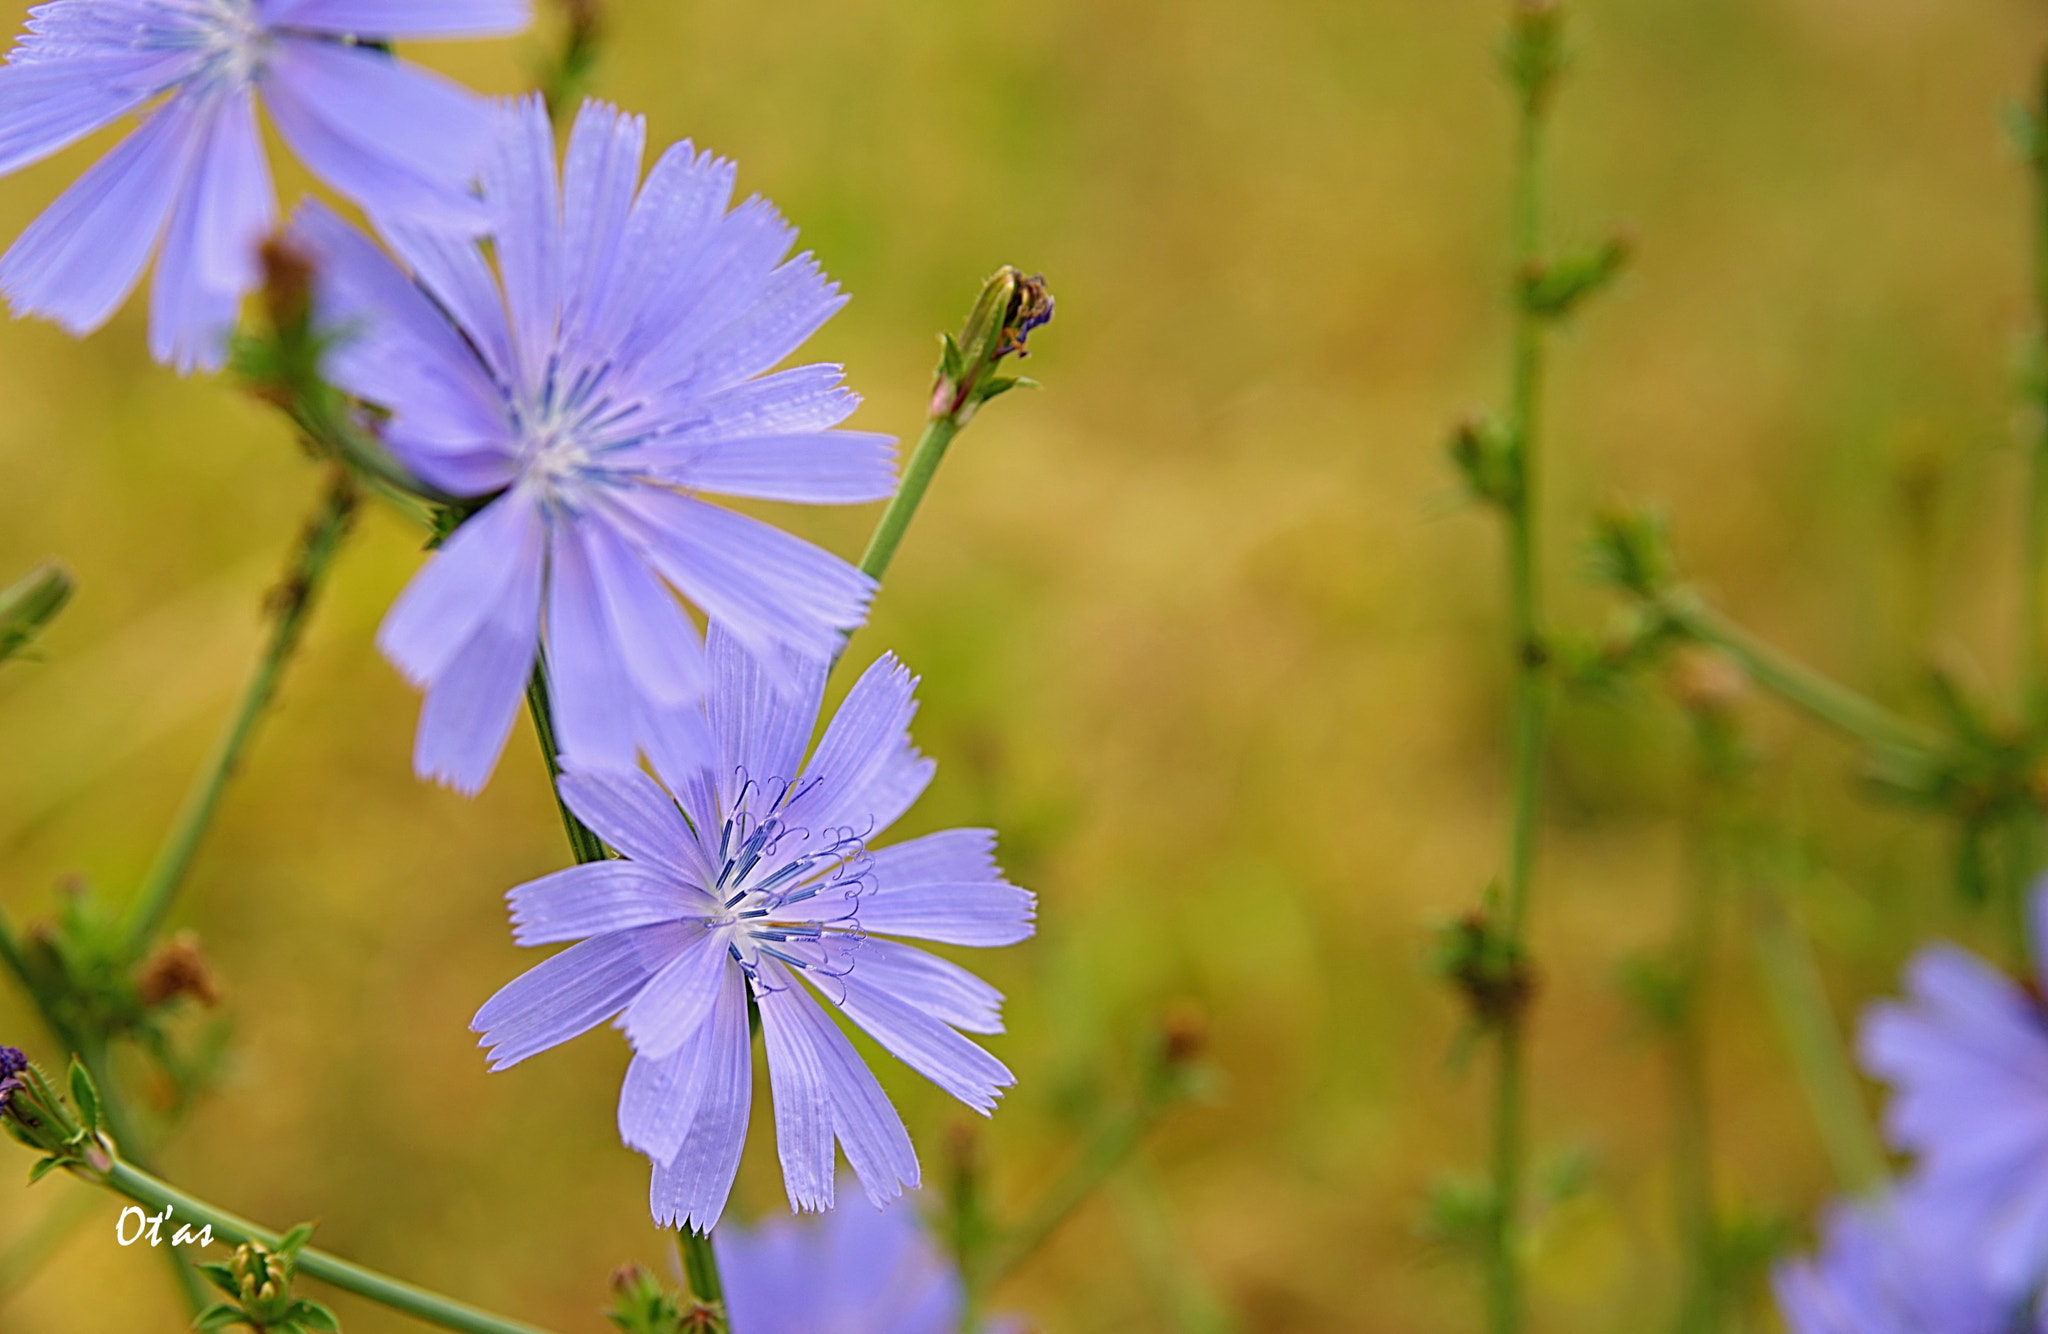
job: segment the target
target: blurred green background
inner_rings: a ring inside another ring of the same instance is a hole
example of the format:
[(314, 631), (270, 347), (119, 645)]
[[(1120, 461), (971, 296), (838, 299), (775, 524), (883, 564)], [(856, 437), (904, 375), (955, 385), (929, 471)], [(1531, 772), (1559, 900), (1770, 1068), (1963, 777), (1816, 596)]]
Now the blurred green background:
[[(1480, 1163), (1482, 1070), (1456, 1068), (1459, 1012), (1428, 970), (1433, 928), (1469, 905), (1499, 864), (1506, 683), (1495, 528), (1462, 501), (1439, 445), (1456, 415), (1498, 397), (1504, 363), (1508, 104), (1494, 71), (1504, 6), (1476, 0), (1049, 0), (1021, 7), (910, 0), (606, 0), (611, 32), (594, 90), (646, 114), (657, 143), (687, 136), (734, 158), (855, 298), (809, 351), (847, 364), (867, 428), (915, 433), (935, 345), (998, 262), (1046, 272), (1060, 305), (1028, 368), (1047, 388), (995, 404), (950, 458), (851, 657), (895, 649), (926, 676), (917, 734), (940, 778), (902, 830), (994, 824), (1014, 878), (1042, 895), (1039, 938), (973, 962), (1011, 995), (1012, 1033), (991, 1043), (1021, 1081), (984, 1136), (998, 1201), (1018, 1208), (1064, 1163), (1092, 1107), (1114, 1102), (1162, 1008), (1198, 1008), (1225, 1080), (1000, 1293), (1048, 1331), (1256, 1331), (1444, 1331), (1475, 1327), (1476, 1285), (1423, 1227), (1430, 1181)], [(1596, 629), (1610, 609), (1579, 577), (1588, 515), (1613, 496), (1669, 497), (1687, 564), (1728, 608), (1828, 669), (1907, 708), (1930, 656), (1995, 690), (2009, 686), (2017, 504), (2015, 350), (2028, 324), (2029, 199), (1998, 114), (2031, 87), (2048, 14), (2031, 0), (1576, 0), (1551, 195), (1558, 236), (1588, 241), (1630, 222), (1639, 262), (1557, 341), (1545, 503), (1550, 587), (1560, 620)], [(609, 1269), (665, 1253), (644, 1212), (645, 1166), (612, 1129), (625, 1044), (608, 1030), (491, 1077), (465, 1026), (480, 1001), (534, 959), (511, 946), (499, 892), (567, 859), (534, 745), (522, 728), (488, 792), (470, 802), (411, 779), (415, 698), (372, 648), (374, 625), (420, 559), (418, 535), (384, 511), (366, 518), (176, 914), (215, 958), (236, 1028), (230, 1073), (165, 1154), (171, 1176), (262, 1220), (318, 1219), (324, 1246), (569, 1333), (594, 1330)], [(17, 921), (45, 914), (72, 873), (117, 902), (131, 891), (254, 652), (260, 601), (317, 482), (277, 418), (224, 385), (149, 364), (140, 301), (83, 343), (38, 322), (0, 325), (0, 576), (61, 555), (83, 590), (34, 660), (0, 670), (0, 901)], [(1639, 1331), (1667, 1322), (1675, 1296), (1663, 1064), (1614, 979), (1669, 931), (1687, 872), (1685, 729), (1653, 688), (1634, 702), (1562, 708), (1535, 922), (1544, 985), (1532, 1057), (1541, 1156), (1591, 1164), (1590, 1184), (1544, 1216), (1531, 1241), (1544, 1329)], [(1762, 798), (1802, 856), (1785, 885), (1843, 1012), (1891, 986), (1899, 960), (1928, 933), (1991, 937), (1952, 900), (1941, 828), (1861, 799), (1849, 750), (1752, 699)], [(1719, 1187), (1728, 1207), (1799, 1222), (1833, 1185), (1732, 908), (1721, 945), (1712, 1055)], [(0, 1301), (0, 1330), (180, 1329), (161, 1263), (115, 1245), (104, 1199), (49, 1265)], [(524, 88), (548, 51), (548, 28), (526, 38), (408, 52), (493, 92)], [(13, 236), (112, 136), (0, 183), (0, 235)], [(971, 1118), (898, 1065), (882, 1070), (935, 1177), (948, 1127)], [(24, 1193), (20, 1154), (0, 1167), (0, 1249), (86, 1188), (58, 1179)], [(760, 1120), (733, 1207), (742, 1217), (784, 1208)], [(850, 557), (873, 514), (793, 511), (777, 517)], [(52, 1056), (20, 997), (0, 991), (0, 1035)], [(350, 1330), (401, 1329), (395, 1316), (340, 1298)]]

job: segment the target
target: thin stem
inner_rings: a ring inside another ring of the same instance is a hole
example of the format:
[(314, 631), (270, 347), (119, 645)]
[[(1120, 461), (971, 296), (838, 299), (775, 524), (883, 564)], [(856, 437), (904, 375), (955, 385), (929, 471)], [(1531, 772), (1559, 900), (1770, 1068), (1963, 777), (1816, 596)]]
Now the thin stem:
[(1051, 1237), (1065, 1221), (1137, 1147), (1152, 1124), (1168, 1105), (1165, 1099), (1148, 1097), (1101, 1128), (1071, 1167), (1043, 1195), (1028, 1217), (989, 1247), (981, 1264), (967, 1276), (971, 1305), (979, 1307), (980, 1297), (998, 1284)]
[(559, 782), (562, 772), (559, 760), (544, 662), (537, 659), (527, 688), (527, 702), (538, 740), (549, 770), (551, 786), (572, 852), (580, 865), (605, 860), (608, 854), (600, 838), (579, 820), (561, 796)]
[[(2023, 715), (2037, 740), (2048, 730), (2048, 370), (2036, 366), (2037, 420), (2026, 454), (2026, 505), (2023, 551), (2020, 664)], [(2048, 68), (2044, 68), (2034, 129), (2035, 137), (2031, 159), (2035, 190), (2034, 283), (2037, 329), (2037, 356), (2048, 347)]]
[(928, 420), (907, 464), (899, 487), (877, 524), (859, 563), (859, 569), (879, 583), (889, 566), (951, 442), (962, 426), (952, 415)]
[(1898, 715), (1794, 659), (1693, 597), (1678, 597), (1664, 602), (1664, 610), (1676, 627), (1692, 637), (1715, 646), (1732, 656), (1753, 680), (1822, 721), (1872, 746), (1937, 753), (1945, 745), (1939, 734)]
[[(1507, 428), (1512, 445), (1516, 481), (1505, 506), (1511, 651), (1516, 684), (1511, 742), (1511, 813), (1500, 931), (1512, 956), (1523, 958), (1534, 873), (1546, 712), (1546, 646), (1541, 614), (1538, 533), (1540, 483), (1539, 420), (1545, 344), (1544, 316), (1526, 298), (1516, 305), (1511, 389)], [(1525, 1067), (1524, 1008), (1517, 1004), (1497, 1023), (1492, 1170), (1492, 1208), (1486, 1246), (1487, 1306), (1492, 1334), (1518, 1334), (1524, 1319), (1518, 1236), (1524, 1168)], [(1521, 71), (1514, 199), (1516, 274), (1526, 278), (1542, 263), (1541, 192), (1542, 139), (1551, 73), (1526, 64)], [(1517, 56), (1548, 59), (1526, 18), (1516, 28)]]
[[(435, 1326), (468, 1334), (548, 1334), (539, 1327), (494, 1314), (356, 1264), (320, 1250), (308, 1248), (298, 1253), (298, 1272)], [(235, 1245), (253, 1241), (275, 1249), (281, 1235), (198, 1199), (117, 1157), (100, 1173), (80, 1172), (85, 1176), (152, 1210), (172, 1209), (178, 1223), (210, 1227), (216, 1239)]]
[(287, 664), (300, 643), (311, 607), (346, 534), (356, 503), (356, 488), (347, 474), (337, 469), (330, 479), (317, 511), (299, 538), (284, 577), (273, 594), (271, 632), (257, 664), (225, 728), (199, 774), (138, 891), (128, 917), (126, 934), (131, 952), (139, 956), (160, 927), (219, 808), (223, 794), (275, 692)]
[(1853, 1067), (1808, 942), (1775, 892), (1761, 886), (1754, 894), (1754, 941), (1764, 981), (1785, 1036), (1793, 1062), (1838, 1181), (1848, 1194), (1872, 1195), (1890, 1176), (1885, 1154), (1866, 1111)]
[[(141, 1134), (132, 1119), (112, 1073), (109, 1054), (104, 1041), (92, 1040), (74, 1049), (90, 1073), (99, 1092), (100, 1110), (106, 1132), (128, 1157), (129, 1161), (141, 1170), (150, 1170), (150, 1156), (143, 1146)], [(207, 1303), (206, 1295), (196, 1272), (178, 1247), (166, 1244), (162, 1253), (190, 1310), (196, 1313)]]
[(1702, 760), (1697, 807), (1690, 822), (1691, 865), (1685, 878), (1684, 901), (1673, 946), (1678, 1006), (1668, 1038), (1673, 1098), (1671, 1147), (1676, 1219), (1684, 1253), (1685, 1279), (1675, 1326), (1679, 1334), (1704, 1334), (1718, 1325), (1720, 1228), (1714, 1197), (1707, 1008), (1712, 980), (1726, 790), (1732, 741), (1727, 721), (1704, 710), (1695, 718)]

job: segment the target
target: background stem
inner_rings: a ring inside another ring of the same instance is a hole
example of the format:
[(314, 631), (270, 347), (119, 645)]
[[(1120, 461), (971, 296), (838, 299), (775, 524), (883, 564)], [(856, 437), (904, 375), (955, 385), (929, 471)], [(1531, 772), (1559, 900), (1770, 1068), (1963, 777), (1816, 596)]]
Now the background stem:
[[(539, 1327), (491, 1313), (310, 1247), (298, 1253), (298, 1272), (439, 1327), (469, 1334), (548, 1334)], [(196, 1198), (121, 1159), (115, 1157), (99, 1180), (111, 1189), (153, 1210), (174, 1207), (176, 1221), (211, 1227), (215, 1238), (235, 1246), (252, 1240), (274, 1249), (279, 1245), (280, 1235)]]
[[(1515, 484), (1505, 502), (1510, 633), (1515, 698), (1511, 738), (1511, 810), (1505, 882), (1499, 929), (1512, 959), (1526, 958), (1526, 928), (1534, 874), (1544, 741), (1547, 649), (1541, 617), (1538, 533), (1540, 464), (1538, 426), (1545, 334), (1544, 317), (1525, 299), (1516, 303), (1508, 434), (1513, 446)], [(1492, 1207), (1485, 1252), (1488, 1323), (1494, 1334), (1517, 1334), (1524, 1320), (1518, 1239), (1525, 1156), (1524, 1035), (1526, 1007), (1518, 1002), (1495, 1024), (1496, 1060), (1492, 1147)], [(1515, 172), (1515, 271), (1518, 282), (1536, 271), (1541, 263), (1541, 154), (1548, 76), (1524, 72), (1522, 78)], [(1518, 27), (1516, 41), (1524, 41), (1526, 30)]]
[(129, 914), (126, 932), (131, 953), (139, 956), (160, 927), (218, 809), (222, 796), (276, 690), (287, 663), (299, 645), (311, 607), (346, 534), (356, 503), (356, 487), (344, 470), (334, 470), (318, 509), (300, 536), (283, 579), (273, 594), (271, 634), (227, 725), (197, 777), (160, 850), (141, 883)]
[(962, 427), (952, 415), (928, 419), (904, 472), (901, 484), (878, 522), (859, 563), (862, 571), (879, 582), (889, 566), (952, 440)]

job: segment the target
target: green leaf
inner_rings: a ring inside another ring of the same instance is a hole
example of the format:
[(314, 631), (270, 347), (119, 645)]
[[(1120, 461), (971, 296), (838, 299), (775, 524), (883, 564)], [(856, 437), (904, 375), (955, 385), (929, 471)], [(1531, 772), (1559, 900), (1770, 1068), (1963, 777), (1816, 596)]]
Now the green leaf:
[(309, 1299), (301, 1299), (295, 1302), (288, 1314), (288, 1319), (296, 1321), (308, 1330), (320, 1331), (324, 1334), (339, 1334), (340, 1326), (337, 1318), (331, 1310), (320, 1303)]
[(227, 1264), (216, 1262), (201, 1262), (195, 1266), (210, 1283), (229, 1296), (239, 1296), (239, 1289), (233, 1272)]
[(70, 1066), (69, 1079), (71, 1095), (84, 1127), (89, 1131), (97, 1132), (100, 1126), (100, 1104), (98, 1092), (91, 1075), (81, 1060), (74, 1055)]
[(38, 1161), (31, 1169), (29, 1176), (29, 1184), (33, 1185), (54, 1170), (63, 1164), (64, 1160), (57, 1157), (51, 1156)]
[(313, 1234), (316, 1224), (309, 1222), (302, 1222), (289, 1230), (282, 1236), (275, 1250), (276, 1254), (286, 1258), (292, 1258), (306, 1246)]
[(71, 577), (62, 566), (54, 562), (45, 562), (20, 580), (0, 592), (0, 661), (4, 661), (30, 643), (68, 601), (73, 589)]
[(201, 1311), (194, 1319), (192, 1328), (199, 1331), (217, 1330), (233, 1324), (253, 1324), (239, 1306), (228, 1303), (216, 1303)]

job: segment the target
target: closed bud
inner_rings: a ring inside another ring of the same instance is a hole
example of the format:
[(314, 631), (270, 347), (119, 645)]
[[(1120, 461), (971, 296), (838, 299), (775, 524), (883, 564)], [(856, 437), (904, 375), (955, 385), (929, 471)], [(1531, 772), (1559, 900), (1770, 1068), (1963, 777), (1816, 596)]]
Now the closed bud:
[(67, 570), (55, 561), (47, 561), (4, 590), (0, 590), (0, 662), (11, 657), (33, 641), (69, 600), (75, 586)]
[(1006, 264), (987, 281), (957, 341), (950, 335), (942, 336), (942, 356), (928, 413), (934, 419), (952, 418), (956, 425), (964, 425), (985, 401), (1028, 381), (996, 374), (997, 364), (1008, 355), (1027, 356), (1029, 334), (1052, 320), (1055, 304), (1042, 276), (1028, 276)]
[(1670, 548), (1667, 521), (1661, 510), (1649, 507), (1613, 506), (1597, 515), (1589, 554), (1593, 574), (1597, 578), (1647, 601), (1669, 592), (1676, 580), (1676, 562)]
[(1505, 508), (1513, 508), (1522, 493), (1519, 461), (1513, 437), (1502, 423), (1488, 415), (1477, 415), (1461, 421), (1454, 430), (1448, 446), (1448, 453), (1474, 499)]
[(1508, 74), (1525, 106), (1531, 113), (1542, 111), (1563, 67), (1562, 30), (1563, 14), (1557, 0), (1513, 0), (1510, 24), (1510, 35), (1505, 60)]
[(1520, 298), (1526, 310), (1544, 319), (1560, 319), (1571, 313), (1581, 301), (1601, 290), (1621, 272), (1634, 251), (1633, 238), (1619, 233), (1596, 246), (1549, 263), (1533, 265), (1522, 275)]

